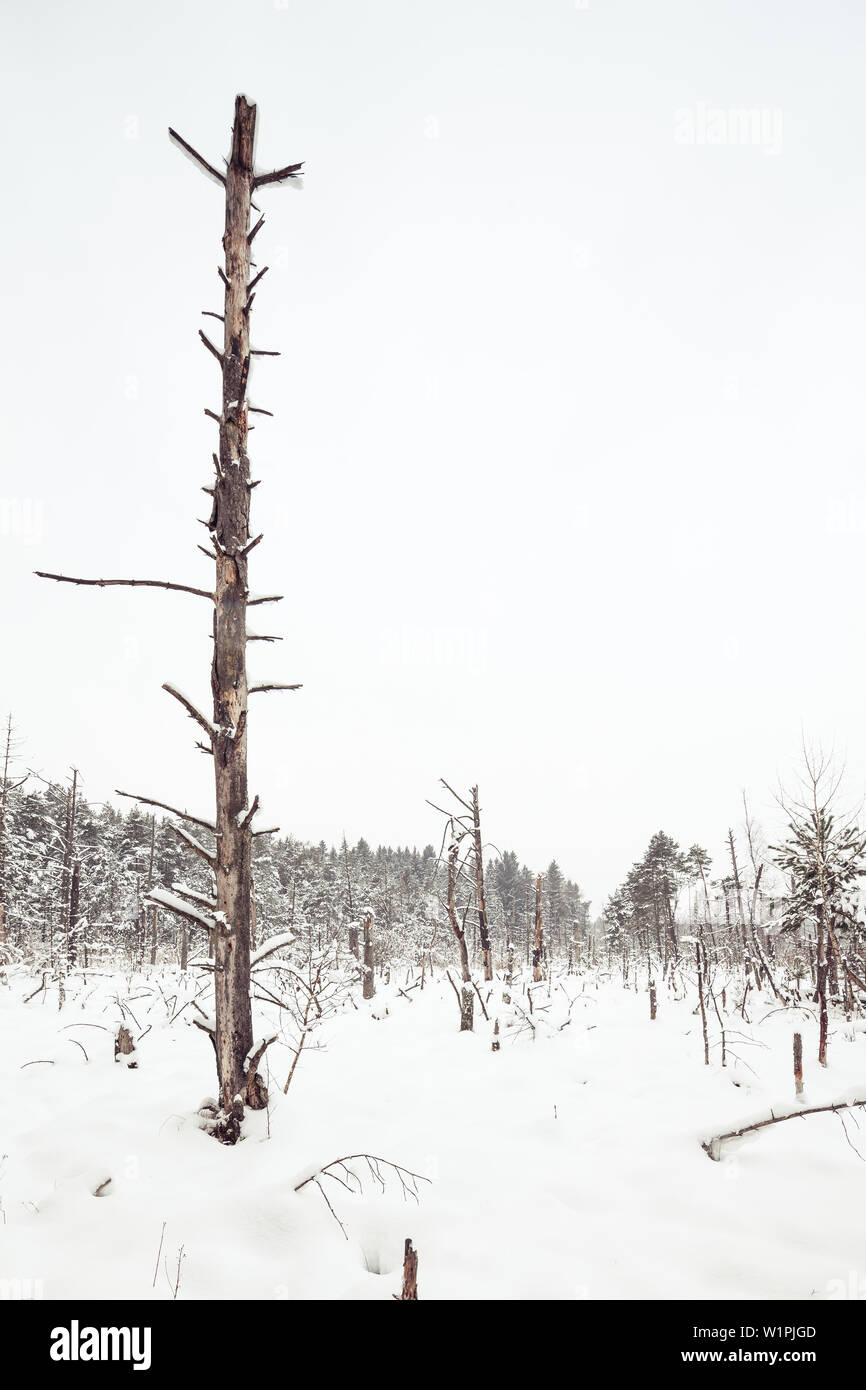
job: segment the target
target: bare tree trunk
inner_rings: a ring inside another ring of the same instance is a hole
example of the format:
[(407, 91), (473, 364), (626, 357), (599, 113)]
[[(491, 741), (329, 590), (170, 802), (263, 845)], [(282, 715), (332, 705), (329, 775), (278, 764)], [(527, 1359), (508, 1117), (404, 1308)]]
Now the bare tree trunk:
[(827, 996), (827, 985), (828, 965), (825, 939), (823, 902), (819, 901), (816, 906), (818, 931), (817, 946), (817, 978), (816, 1001), (819, 1005), (819, 1043), (818, 1058), (819, 1064), (826, 1067), (827, 1063), (828, 1021)]
[[(155, 967), (157, 951), (157, 928), (158, 924), (157, 917), (158, 910), (154, 904), (149, 908), (150, 926), (150, 965)], [(147, 888), (148, 894), (153, 886), (155, 850), (155, 813), (151, 818), (151, 836)]]
[(187, 910), (181, 898), (154, 897), (157, 902), (207, 930), (214, 962), (215, 1028), (206, 1028), (214, 1043), (222, 1116), (214, 1130), (226, 1143), (237, 1140), (244, 1104), (261, 1109), (267, 1102), (266, 1088), (255, 1068), (272, 1038), (262, 1040), (253, 1051), (250, 985), (251, 889), (251, 843), (258, 798), (249, 805), (247, 773), (247, 709), (249, 693), (299, 688), (272, 683), (247, 687), (246, 641), (270, 639), (264, 634), (247, 634), (247, 606), (279, 599), (275, 594), (251, 599), (248, 584), (248, 554), (262, 537), (249, 538), (251, 479), (247, 449), (249, 405), (247, 391), (252, 354), (273, 355), (250, 346), (250, 315), (255, 287), (267, 269), (266, 265), (251, 278), (251, 245), (265, 218), (249, 228), (253, 190), (298, 176), (300, 163), (259, 175), (253, 169), (256, 109), (241, 95), (236, 98), (231, 155), (224, 172), (209, 164), (173, 130), (170, 135), (225, 191), (224, 269), (218, 270), (225, 289), (223, 314), (212, 315), (224, 325), (222, 351), (200, 331), (202, 342), (219, 363), (221, 378), (221, 412), (205, 411), (219, 426), (219, 452), (214, 454), (215, 476), (213, 487), (205, 489), (213, 498), (208, 528), (212, 549), (204, 552), (216, 562), (213, 590), (156, 579), (83, 579), (37, 571), (42, 577), (73, 584), (151, 586), (195, 595), (213, 604), (212, 721), (171, 685), (164, 686), (204, 731), (209, 744), (199, 746), (214, 759), (216, 819), (204, 820), (147, 797), (133, 796), (135, 800), (166, 809), (215, 836), (213, 853), (176, 826), (187, 847), (208, 862), (215, 876), (214, 900)]
[(418, 1255), (413, 1246), (411, 1239), (406, 1238), (404, 1250), (403, 1281), (400, 1301), (418, 1301), (417, 1281), (418, 1265)]
[(484, 884), (482, 838), (481, 834), (478, 789), (477, 784), (471, 790), (475, 863), (477, 908), (482, 955), (482, 961), (484, 980), (490, 982), (493, 978), (493, 957), (487, 913)]
[(248, 588), (246, 547), (249, 541), (250, 469), (247, 447), (248, 424), (246, 391), (250, 360), (249, 313), (247, 305), (250, 270), (249, 240), (256, 108), (239, 96), (236, 102), (231, 156), (226, 173), (224, 348), (222, 356), (222, 407), (219, 422), (219, 453), (211, 529), (217, 551), (212, 676), (216, 810), (216, 869), (217, 926), (214, 932), (215, 1046), (222, 1109), (228, 1114), (238, 1093), (255, 1109), (266, 1103), (264, 1089), (246, 1076), (245, 1061), (253, 1043), (250, 995), (250, 927), (251, 837), (247, 775), (247, 726), (246, 615)]
[[(13, 751), (14, 730), (11, 712), (7, 717), (4, 747), (2, 783), (0, 783), (0, 946), (6, 943), (7, 876), (7, 833), (6, 829), (9, 800), (9, 793), (12, 788), (9, 774)], [(22, 785), (25, 777), (17, 785)]]
[(372, 913), (368, 911), (364, 916), (363, 925), (363, 999), (372, 999), (375, 994), (374, 957), (372, 931)]
[[(456, 904), (456, 887), (457, 883), (459, 846), (457, 839), (453, 838), (448, 850), (447, 905), (449, 919), (458, 947), (463, 985), (460, 997), (460, 1031), (472, 1031), (474, 1020), (474, 994), (469, 959), (464, 930), (459, 923)], [(455, 833), (452, 820), (452, 836)]]
[(69, 925), (68, 942), (68, 964), (73, 965), (77, 964), (78, 954), (77, 932), (79, 921), (80, 882), (80, 863), (77, 859), (72, 862), (70, 889)]
[[(732, 866), (732, 879), (735, 891), (744, 965), (745, 981), (746, 994), (752, 983), (753, 964), (750, 945), (747, 938), (746, 924), (742, 898), (742, 887), (739, 872), (732, 829), (729, 828), (728, 837), (730, 855)], [(759, 983), (756, 972), (755, 984)]]
[(61, 918), (66, 938), (66, 958), (68, 964), (74, 964), (74, 951), (72, 937), (71, 906), (72, 868), (76, 811), (77, 785), (77, 769), (73, 769), (72, 785), (67, 794), (66, 812), (64, 834), (64, 849), (61, 873)]
[(533, 980), (537, 982), (542, 980), (543, 930), (542, 907), (542, 878), (539, 874), (536, 881), (535, 912), (535, 928), (534, 943), (532, 955), (533, 975)]
[(795, 1086), (795, 1094), (799, 1096), (803, 1093), (803, 1082), (802, 1037), (800, 1033), (795, 1032), (793, 1036), (793, 1062)]
[(702, 948), (698, 941), (696, 948), (697, 982), (701, 1017), (704, 1048), (704, 1063), (708, 1066), (710, 1062), (708, 1033), (704, 995), (704, 972), (702, 962)]
[(348, 926), (348, 939), (349, 949), (352, 955), (359, 960), (359, 930), (357, 924), (353, 923)]

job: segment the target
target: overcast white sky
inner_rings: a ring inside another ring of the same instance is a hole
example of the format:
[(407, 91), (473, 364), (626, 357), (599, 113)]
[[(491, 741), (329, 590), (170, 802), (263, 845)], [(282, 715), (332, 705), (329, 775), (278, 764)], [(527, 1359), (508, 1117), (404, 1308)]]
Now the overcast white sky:
[[(258, 263), (271, 265), (253, 309), (254, 343), (283, 353), (256, 366), (251, 399), (277, 412), (252, 435), (255, 517), (266, 538), (250, 560), (254, 588), (288, 595), (255, 628), (285, 633), (283, 644), (251, 649), (253, 675), (305, 682), (301, 693), (257, 697), (251, 723), (252, 786), (282, 828), (302, 838), (424, 844), (437, 838), (436, 779), (480, 784), (489, 837), (537, 867), (556, 857), (599, 906), (659, 827), (718, 856), (745, 785), (761, 814), (796, 757), (802, 727), (846, 755), (853, 793), (865, 783), (863, 619), (866, 474), (863, 467), (865, 10), (852, 0), (681, 0), (436, 0), (265, 0), (31, 5), (9, 0), (3, 12), (2, 74), (7, 205), (0, 232), (4, 273), (2, 525), (3, 706), (13, 709), (30, 763), (57, 777), (76, 761), (94, 801), (120, 786), (207, 809), (212, 777), (191, 725), (159, 685), (168, 678), (208, 705), (211, 616), (202, 600), (159, 592), (72, 589), (31, 578), (33, 569), (208, 583), (211, 572), (198, 550), (215, 429), (202, 410), (218, 403), (217, 367), (196, 339), (202, 308), (220, 309), (221, 193), (168, 143), (169, 123), (214, 162), (226, 154), (235, 93), (259, 103), (259, 166), (307, 161), (304, 189), (264, 190)], [(750, 140), (728, 113), (741, 107), (764, 113)]]

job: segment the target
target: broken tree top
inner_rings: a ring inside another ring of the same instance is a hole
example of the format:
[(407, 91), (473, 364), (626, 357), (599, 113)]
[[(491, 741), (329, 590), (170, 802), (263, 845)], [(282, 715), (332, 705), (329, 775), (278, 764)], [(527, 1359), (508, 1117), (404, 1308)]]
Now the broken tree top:
[[(245, 96), (238, 95), (236, 99), (231, 155), (227, 167), (247, 171), (253, 174), (251, 184), (253, 190), (269, 184), (279, 183), (298, 177), (303, 167), (303, 161), (266, 173), (257, 174), (253, 173), (254, 159), (254, 143), (256, 119), (256, 106), (247, 102)], [(185, 140), (173, 129), (169, 127), (169, 135), (208, 175), (225, 186), (226, 176), (209, 163)]]

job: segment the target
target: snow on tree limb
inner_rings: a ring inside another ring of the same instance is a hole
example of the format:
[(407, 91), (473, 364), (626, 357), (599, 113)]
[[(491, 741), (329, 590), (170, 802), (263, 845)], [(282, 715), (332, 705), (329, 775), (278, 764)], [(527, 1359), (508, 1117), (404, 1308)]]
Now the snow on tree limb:
[(213, 868), (216, 863), (215, 857), (189, 832), (180, 826), (171, 823), (170, 827), (186, 846), (203, 859)]
[(215, 931), (218, 925), (223, 925), (228, 930), (228, 924), (218, 922), (216, 915), (211, 915), (200, 912), (192, 905), (176, 894), (160, 888), (155, 888), (150, 891), (143, 900), (146, 903), (166, 908), (177, 915), (187, 919), (209, 931)]
[(291, 945), (300, 938), (295, 931), (289, 931), (267, 939), (250, 957), (250, 968), (258, 965), (264, 958), (283, 947)]
[(190, 699), (171, 683), (164, 682), (162, 688), (174, 697), (194, 720), (200, 725), (213, 741), (218, 731), (211, 721), (198, 709)]

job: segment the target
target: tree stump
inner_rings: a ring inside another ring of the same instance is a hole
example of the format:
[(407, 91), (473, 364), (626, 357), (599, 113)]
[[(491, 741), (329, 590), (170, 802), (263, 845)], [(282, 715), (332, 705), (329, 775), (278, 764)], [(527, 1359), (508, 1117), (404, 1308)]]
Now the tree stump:
[(404, 1252), (403, 1283), (400, 1301), (418, 1301), (417, 1281), (418, 1259), (418, 1253), (414, 1250), (411, 1239), (407, 1238), (405, 1242)]
[(122, 1058), (127, 1058), (126, 1065), (130, 1070), (137, 1067), (136, 1051), (134, 1041), (130, 1032), (122, 1023), (118, 1029), (114, 1042), (114, 1048), (115, 1062)]

